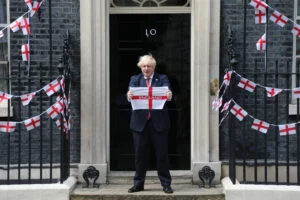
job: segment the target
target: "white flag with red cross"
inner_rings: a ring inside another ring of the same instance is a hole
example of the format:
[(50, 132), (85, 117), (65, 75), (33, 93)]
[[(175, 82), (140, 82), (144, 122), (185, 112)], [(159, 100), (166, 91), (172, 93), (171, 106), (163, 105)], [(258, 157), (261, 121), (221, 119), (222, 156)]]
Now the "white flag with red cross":
[(29, 61), (30, 59), (30, 51), (29, 44), (23, 44), (21, 49), (22, 59), (24, 61)]
[(36, 128), (40, 126), (40, 117), (39, 115), (34, 117), (33, 117), (24, 121), (25, 126), (28, 131), (29, 131)]
[(0, 31), (0, 37), (1, 39), (4, 35), (3, 31)]
[(300, 87), (296, 88), (295, 88), (291, 91), (293, 91), (293, 94), (295, 98), (300, 98)]
[(285, 124), (283, 125), (279, 125), (279, 133), (282, 137), (283, 136), (289, 135), (296, 134), (296, 125), (294, 124)]
[(14, 131), (16, 127), (16, 122), (6, 121), (0, 121), (0, 132), (4, 132), (8, 133), (10, 132), (14, 132)]
[(26, 4), (27, 5), (29, 10), (32, 10), (32, 0), (24, 0)]
[(253, 92), (256, 86), (257, 85), (253, 82), (249, 80), (242, 77), (241, 77), (240, 81), (238, 85), (240, 87), (250, 92)]
[(266, 122), (256, 119), (254, 119), (254, 120), (251, 127), (253, 129), (263, 133), (267, 133), (267, 132), (269, 128), (269, 124)]
[(8, 94), (4, 92), (0, 91), (0, 102), (5, 101), (12, 98), (14, 96), (9, 94)]
[(222, 96), (218, 101), (216, 107), (216, 111), (222, 106), (223, 102)]
[(226, 102), (223, 107), (221, 111), (221, 113), (227, 110), (228, 110), (229, 107), (231, 103), (231, 100), (230, 100)]
[(60, 114), (60, 110), (59, 107), (56, 106), (58, 106), (55, 102), (55, 104), (50, 106), (47, 110), (47, 114), (53, 119), (56, 118), (57, 115)]
[(268, 98), (269, 97), (273, 97), (277, 95), (282, 92), (282, 89), (276, 88), (267, 87), (265, 88), (266, 90)]
[(266, 32), (257, 42), (256, 44), (257, 50), (266, 50)]
[(57, 101), (55, 105), (58, 109), (61, 114), (62, 112), (62, 115), (65, 107), (65, 105), (63, 99), (61, 99)]
[(37, 1), (34, 1), (33, 4), (32, 9), (30, 13), (30, 17), (31, 17), (37, 12), (41, 5), (41, 3)]
[(49, 97), (50, 96), (55, 93), (59, 91), (60, 89), (60, 85), (58, 81), (56, 80), (53, 81), (44, 87), (43, 89), (46, 93)]
[(284, 27), (286, 24), (288, 20), (288, 18), (282, 14), (277, 11), (274, 11), (270, 18), (271, 21), (282, 27)]
[(30, 35), (30, 31), (29, 18), (23, 18), (21, 22), (21, 26), (20, 26), (22, 30), (24, 36), (25, 35)]
[(231, 111), (231, 113), (235, 116), (236, 116), (237, 119), (241, 121), (249, 114), (237, 104), (235, 104), (230, 111)]
[(14, 32), (16, 32), (21, 29), (21, 23), (23, 19), (23, 17), (21, 17), (17, 19), (9, 25), (10, 29)]
[(294, 24), (292, 31), (291, 31), (295, 36), (300, 37), (300, 25), (298, 24)]
[(216, 97), (212, 102), (212, 110), (213, 110), (217, 107), (218, 101), (218, 97)]
[(266, 11), (258, 10), (260, 9), (255, 9), (255, 24), (261, 24), (266, 23)]
[[(56, 124), (58, 128), (61, 128), (62, 122), (62, 118), (60, 118), (56, 120)], [(64, 124), (64, 128), (63, 126), (65, 132), (66, 130), (67, 132), (68, 127), (67, 122), (65, 118), (63, 118)]]
[(254, 8), (265, 12), (267, 7), (269, 6), (263, 1), (261, 0), (251, 0), (250, 5), (254, 7)]
[(228, 86), (230, 83), (232, 72), (233, 71), (230, 71), (226, 72), (226, 74), (224, 76), (223, 80), (224, 84)]
[(131, 90), (133, 95), (131, 101), (132, 108), (133, 110), (146, 109), (162, 109), (167, 99), (167, 95), (166, 94), (169, 89), (167, 88), (169, 87), (130, 87), (130, 92)]
[(34, 91), (33, 93), (22, 95), (20, 96), (21, 100), (23, 106), (28, 105), (34, 97), (36, 93)]

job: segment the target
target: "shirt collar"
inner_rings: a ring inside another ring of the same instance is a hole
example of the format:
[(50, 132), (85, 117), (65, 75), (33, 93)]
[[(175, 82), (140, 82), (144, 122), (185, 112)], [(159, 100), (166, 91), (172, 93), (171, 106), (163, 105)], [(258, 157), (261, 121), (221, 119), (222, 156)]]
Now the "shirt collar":
[[(152, 75), (148, 78), (152, 79), (153, 79), (154, 73), (152, 73)], [(144, 79), (147, 79), (147, 77), (144, 76)]]

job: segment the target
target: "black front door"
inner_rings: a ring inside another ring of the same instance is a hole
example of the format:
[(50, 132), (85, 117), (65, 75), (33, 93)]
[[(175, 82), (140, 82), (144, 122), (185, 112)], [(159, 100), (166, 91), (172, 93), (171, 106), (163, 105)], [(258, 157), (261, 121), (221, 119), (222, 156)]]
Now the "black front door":
[[(110, 169), (123, 171), (130, 170), (134, 170), (134, 155), (132, 138), (132, 134), (129, 125), (131, 110), (131, 106), (126, 97), (130, 76), (140, 73), (140, 69), (136, 65), (140, 56), (150, 53), (156, 58), (157, 62), (156, 72), (168, 74), (174, 98), (171, 102), (167, 102), (167, 107), (169, 112), (171, 123), (171, 127), (169, 131), (169, 154), (171, 170), (190, 170), (190, 81), (190, 14), (132, 14), (128, 15), (111, 15), (110, 18), (110, 162)], [(155, 169), (154, 151), (151, 148), (151, 156), (149, 158), (149, 169)]]

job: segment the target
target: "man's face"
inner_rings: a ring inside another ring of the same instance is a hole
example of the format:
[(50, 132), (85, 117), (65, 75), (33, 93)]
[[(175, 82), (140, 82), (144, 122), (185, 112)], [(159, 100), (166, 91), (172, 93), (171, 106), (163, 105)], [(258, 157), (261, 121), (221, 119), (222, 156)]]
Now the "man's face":
[(141, 68), (141, 70), (144, 76), (148, 78), (149, 77), (153, 74), (155, 67), (150, 64), (146, 64), (148, 65), (143, 65)]

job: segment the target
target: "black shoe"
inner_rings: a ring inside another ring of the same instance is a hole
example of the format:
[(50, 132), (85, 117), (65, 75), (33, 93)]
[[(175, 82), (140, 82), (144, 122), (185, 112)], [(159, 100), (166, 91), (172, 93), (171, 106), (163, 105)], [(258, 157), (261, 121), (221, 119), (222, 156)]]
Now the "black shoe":
[(166, 193), (170, 193), (168, 194), (173, 193), (173, 188), (172, 190), (171, 186), (165, 186), (164, 188), (163, 186), (163, 191)]
[(144, 187), (138, 187), (135, 186), (131, 187), (128, 191), (128, 193), (132, 193), (142, 191), (144, 190)]

